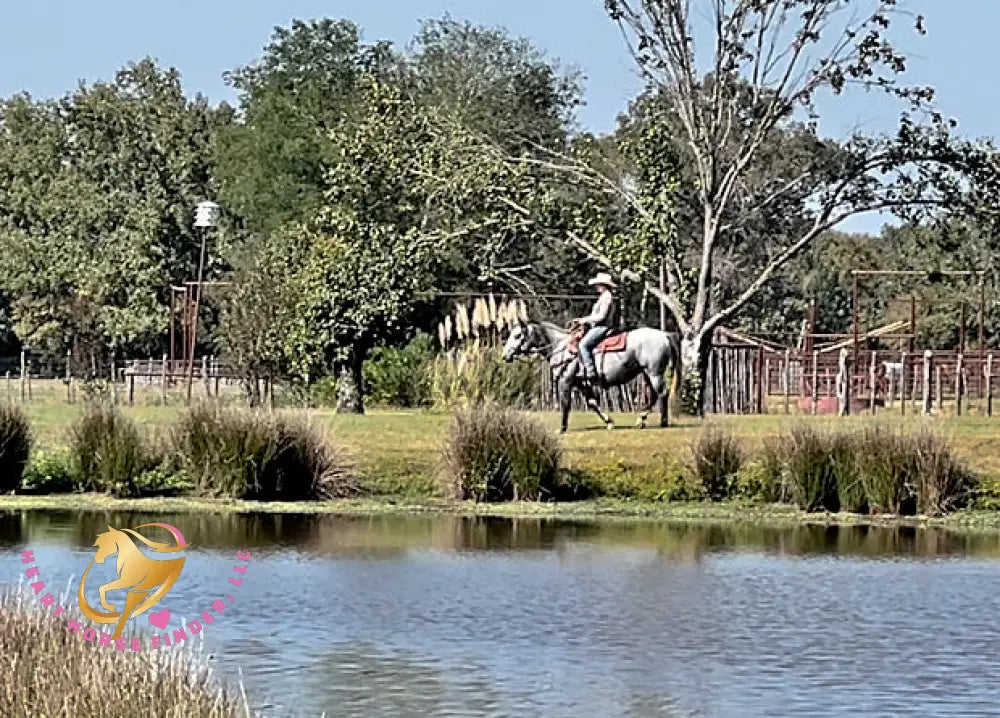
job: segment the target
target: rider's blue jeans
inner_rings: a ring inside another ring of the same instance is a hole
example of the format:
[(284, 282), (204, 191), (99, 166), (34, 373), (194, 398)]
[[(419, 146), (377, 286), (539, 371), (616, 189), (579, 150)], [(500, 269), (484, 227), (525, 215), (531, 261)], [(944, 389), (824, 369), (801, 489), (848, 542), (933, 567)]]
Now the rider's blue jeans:
[(596, 370), (594, 356), (594, 351), (599, 344), (609, 334), (609, 327), (603, 326), (595, 326), (590, 328), (580, 342), (580, 352), (583, 364), (589, 376), (596, 376)]

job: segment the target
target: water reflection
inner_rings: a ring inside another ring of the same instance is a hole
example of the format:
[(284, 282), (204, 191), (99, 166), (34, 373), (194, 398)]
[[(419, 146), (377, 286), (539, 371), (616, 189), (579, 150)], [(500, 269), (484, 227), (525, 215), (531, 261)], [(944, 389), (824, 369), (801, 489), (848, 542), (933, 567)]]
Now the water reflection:
[(413, 550), (493, 552), (556, 550), (579, 544), (644, 547), (673, 560), (699, 560), (707, 551), (750, 550), (789, 556), (827, 555), (931, 558), (958, 554), (991, 557), (1000, 556), (1000, 539), (997, 534), (958, 532), (939, 528), (801, 525), (776, 528), (749, 523), (702, 523), (636, 520), (592, 521), (535, 518), (515, 519), (493, 517), (429, 516), (346, 516), (275, 514), (208, 514), (198, 513), (152, 514), (112, 511), (85, 511), (0, 511), (0, 546), (42, 543), (68, 544), (82, 549), (92, 545), (94, 536), (108, 526), (127, 527), (156, 521), (172, 523), (201, 548), (215, 549), (293, 546), (301, 553), (316, 556), (397, 557)]

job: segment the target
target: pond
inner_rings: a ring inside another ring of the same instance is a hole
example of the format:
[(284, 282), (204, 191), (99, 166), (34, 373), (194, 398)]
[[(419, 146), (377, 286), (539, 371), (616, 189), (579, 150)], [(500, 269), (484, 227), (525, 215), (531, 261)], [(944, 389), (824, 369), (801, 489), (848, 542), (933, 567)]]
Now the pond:
[(266, 716), (569, 716), (671, 716), (1000, 715), (1000, 539), (995, 535), (960, 535), (937, 530), (816, 527), (773, 529), (741, 524), (707, 525), (662, 522), (518, 520), (427, 516), (338, 517), (334, 516), (26, 512), (0, 513), (0, 582), (16, 580), (21, 571), (19, 551), (29, 548), (53, 585), (76, 587), (99, 531), (162, 521), (178, 527), (191, 544), (184, 572), (162, 605), (190, 620), (224, 591), (239, 549), (248, 548), (253, 555), (233, 605), (200, 635), (223, 676), (236, 680), (241, 669), (252, 704)]

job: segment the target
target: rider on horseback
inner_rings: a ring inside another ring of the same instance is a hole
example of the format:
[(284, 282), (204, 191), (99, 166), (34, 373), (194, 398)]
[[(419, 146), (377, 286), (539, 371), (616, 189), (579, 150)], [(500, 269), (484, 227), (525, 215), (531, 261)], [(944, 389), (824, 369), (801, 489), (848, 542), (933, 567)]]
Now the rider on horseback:
[(596, 287), (598, 297), (589, 316), (577, 319), (577, 323), (584, 325), (589, 328), (579, 344), (579, 349), (585, 372), (585, 376), (592, 381), (596, 381), (597, 373), (594, 357), (594, 351), (601, 341), (607, 337), (618, 324), (617, 303), (612, 291), (616, 285), (609, 274), (602, 272), (589, 280), (589, 284)]

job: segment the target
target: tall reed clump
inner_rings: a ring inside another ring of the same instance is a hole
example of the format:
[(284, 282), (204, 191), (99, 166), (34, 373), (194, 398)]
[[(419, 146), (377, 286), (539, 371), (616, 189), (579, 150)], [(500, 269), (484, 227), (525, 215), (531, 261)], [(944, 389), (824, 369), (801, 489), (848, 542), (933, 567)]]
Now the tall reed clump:
[(72, 466), (82, 490), (109, 493), (118, 497), (133, 497), (139, 494), (138, 479), (147, 471), (155, 467), (159, 460), (158, 452), (145, 441), (134, 422), (124, 416), (113, 407), (101, 402), (88, 405), (83, 416), (70, 430), (69, 450)]
[(976, 477), (957, 459), (948, 444), (942, 437), (925, 430), (913, 434), (876, 425), (852, 432), (821, 432), (809, 426), (798, 426), (779, 439), (783, 449), (780, 460), (776, 455), (770, 463), (770, 471), (780, 473), (792, 486), (794, 500), (803, 510), (907, 515), (920, 514), (936, 516), (967, 506), (972, 499), (977, 483)]
[(550, 499), (556, 492), (562, 457), (562, 450), (557, 436), (538, 422), (514, 411), (493, 404), (477, 406), (458, 412), (449, 431), (443, 455), (443, 469), (444, 479), (457, 498), (485, 502)]
[(19, 488), (29, 457), (33, 441), (31, 427), (26, 417), (20, 409), (9, 405), (0, 405), (0, 493), (9, 493)]
[(251, 412), (224, 410), (203, 406), (189, 410), (173, 429), (170, 442), (174, 461), (193, 484), (195, 493), (203, 496), (265, 501), (325, 500), (356, 495), (359, 489), (342, 450), (327, 441), (317, 429), (301, 421)]
[(132, 716), (138, 714), (152, 716), (194, 716), (200, 718), (233, 718), (252, 715), (246, 699), (217, 680), (210, 667), (191, 644), (160, 651), (123, 652), (101, 647), (66, 629), (66, 616), (57, 619), (39, 606), (37, 597), (23, 588), (13, 588), (0, 593), (0, 672), (4, 677), (0, 690), (0, 716)]
[(735, 493), (738, 474), (744, 463), (745, 455), (738, 441), (729, 433), (714, 427), (707, 427), (694, 442), (692, 446), (692, 469), (694, 476), (704, 489), (707, 498), (713, 501), (722, 501), (728, 499)]
[(495, 403), (514, 408), (533, 408), (541, 385), (538, 365), (528, 362), (507, 363), (502, 360), (501, 349), (505, 332), (528, 317), (526, 305), (522, 300), (497, 301), (493, 294), (473, 301), (471, 311), (465, 303), (458, 303), (453, 317), (448, 314), (438, 328), (438, 339), (442, 352), (429, 366), (431, 403), (437, 408), (445, 409), (466, 403), (476, 404)]

